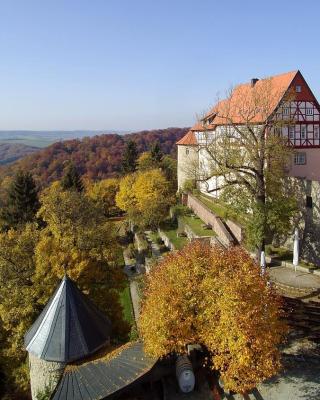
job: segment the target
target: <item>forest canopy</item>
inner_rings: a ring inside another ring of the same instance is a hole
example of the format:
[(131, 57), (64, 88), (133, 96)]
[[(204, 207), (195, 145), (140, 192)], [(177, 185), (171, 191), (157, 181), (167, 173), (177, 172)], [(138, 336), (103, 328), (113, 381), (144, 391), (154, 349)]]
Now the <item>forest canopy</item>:
[(134, 141), (137, 147), (138, 154), (147, 151), (154, 143), (158, 143), (163, 154), (169, 154), (175, 157), (176, 149), (175, 143), (187, 132), (188, 128), (170, 128), (140, 132), (124, 135), (110, 134), (106, 134), (92, 137), (88, 137), (81, 140), (76, 139), (56, 143), (29, 156), (24, 158), (9, 166), (5, 166), (0, 169), (0, 180), (3, 180), (6, 176), (15, 174), (18, 170), (29, 171), (33, 176), (40, 187), (44, 187), (54, 181), (58, 180), (62, 177), (67, 163), (71, 161), (84, 179), (97, 180), (114, 177), (121, 173), (121, 163), (126, 144), (130, 140)]

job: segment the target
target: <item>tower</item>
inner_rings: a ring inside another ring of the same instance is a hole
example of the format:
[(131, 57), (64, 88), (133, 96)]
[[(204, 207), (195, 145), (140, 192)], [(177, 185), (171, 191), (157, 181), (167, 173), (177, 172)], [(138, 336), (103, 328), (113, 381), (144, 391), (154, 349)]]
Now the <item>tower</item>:
[(29, 362), (32, 399), (36, 400), (39, 393), (48, 392), (53, 392), (67, 364), (87, 357), (108, 344), (110, 339), (111, 324), (108, 318), (102, 314), (92, 302), (83, 294), (69, 277), (65, 276), (40, 315), (25, 335), (25, 347), (29, 354)]
[(199, 158), (198, 151), (198, 143), (194, 132), (192, 128), (185, 136), (176, 143), (178, 151), (177, 160), (178, 158), (177, 168), (178, 190), (183, 189), (185, 184), (188, 180), (193, 180), (198, 169)]

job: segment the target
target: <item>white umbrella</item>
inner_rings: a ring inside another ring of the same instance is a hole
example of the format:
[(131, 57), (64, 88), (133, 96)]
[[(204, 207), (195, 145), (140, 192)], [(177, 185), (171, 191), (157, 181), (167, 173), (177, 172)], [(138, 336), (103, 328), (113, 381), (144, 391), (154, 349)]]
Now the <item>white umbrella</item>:
[(261, 271), (261, 275), (264, 275), (266, 270), (266, 261), (265, 252), (263, 251), (261, 251), (260, 260)]
[(295, 268), (295, 274), (296, 272), (296, 267), (298, 266), (299, 262), (299, 233), (297, 228), (296, 227), (294, 234), (293, 252), (293, 264)]

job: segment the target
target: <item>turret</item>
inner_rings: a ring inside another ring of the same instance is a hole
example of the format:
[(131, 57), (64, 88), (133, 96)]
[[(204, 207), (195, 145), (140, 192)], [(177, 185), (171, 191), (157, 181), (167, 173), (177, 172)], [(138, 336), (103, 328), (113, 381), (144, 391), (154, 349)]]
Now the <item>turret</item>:
[(177, 170), (178, 190), (183, 189), (186, 181), (194, 179), (198, 166), (199, 161), (198, 148), (199, 148), (194, 131), (190, 130), (185, 136), (176, 143), (178, 151), (177, 158), (178, 161), (177, 166)]
[(108, 344), (110, 340), (111, 324), (108, 318), (102, 314), (92, 302), (83, 294), (69, 277), (65, 276), (40, 315), (25, 335), (25, 347), (29, 354), (29, 362), (32, 399), (36, 400), (39, 393), (52, 393), (56, 386), (67, 364), (76, 361), (86, 358)]

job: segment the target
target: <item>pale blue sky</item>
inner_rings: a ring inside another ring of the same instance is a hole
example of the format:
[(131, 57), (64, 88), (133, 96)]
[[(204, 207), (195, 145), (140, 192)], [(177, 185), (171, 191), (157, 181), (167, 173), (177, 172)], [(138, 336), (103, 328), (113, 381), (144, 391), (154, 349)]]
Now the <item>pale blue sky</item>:
[(213, 103), (218, 92), (222, 95), (232, 84), (247, 81), (252, 77), (263, 77), (296, 69), (300, 69), (318, 98), (320, 94), (319, 19), (320, 1), (274, 0), (266, 1), (162, 0), (0, 0), (0, 116), (0, 129), (102, 129), (136, 130), (174, 126), (189, 126), (194, 122), (196, 113), (201, 113)]

